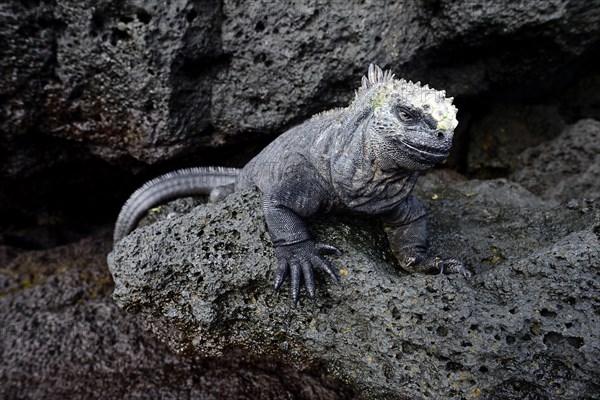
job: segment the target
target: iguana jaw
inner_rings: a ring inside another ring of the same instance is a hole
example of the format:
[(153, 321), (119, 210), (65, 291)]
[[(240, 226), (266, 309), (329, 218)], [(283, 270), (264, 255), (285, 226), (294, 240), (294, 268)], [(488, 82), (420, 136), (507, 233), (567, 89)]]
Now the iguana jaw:
[(449, 153), (449, 149), (441, 149), (429, 147), (421, 146), (417, 144), (411, 144), (404, 140), (400, 138), (395, 138), (404, 148), (408, 150), (407, 154), (408, 153), (411, 157), (416, 159), (415, 161), (423, 162), (434, 165), (442, 161), (448, 157)]
[[(376, 157), (382, 161), (379, 165), (386, 166), (386, 169), (395, 169), (399, 167), (406, 170), (426, 170), (444, 161), (449, 155), (452, 144), (453, 131), (438, 130), (433, 128), (429, 129), (420, 127), (417, 129), (397, 130), (392, 134), (379, 136), (378, 143), (374, 148), (378, 149)], [(368, 129), (374, 138), (378, 136), (371, 125)]]

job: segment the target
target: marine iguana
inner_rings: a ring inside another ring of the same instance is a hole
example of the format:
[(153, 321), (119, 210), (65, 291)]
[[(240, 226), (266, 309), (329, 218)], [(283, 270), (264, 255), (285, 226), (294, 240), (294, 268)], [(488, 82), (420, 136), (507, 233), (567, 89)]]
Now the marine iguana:
[(451, 148), (457, 110), (445, 93), (410, 81), (395, 79), (392, 73), (371, 64), (350, 106), (320, 113), (278, 137), (242, 169), (212, 167), (183, 169), (166, 174), (148, 182), (135, 192), (124, 205), (118, 217), (114, 234), (115, 243), (131, 231), (147, 209), (172, 198), (189, 195), (208, 194), (214, 202), (234, 191), (257, 187), (263, 194), (263, 207), (267, 226), (274, 245), (278, 265), (273, 286), (278, 290), (289, 275), (293, 305), (297, 305), (302, 279), (310, 298), (315, 298), (314, 268), (322, 269), (337, 283), (338, 278), (331, 264), (322, 256), (324, 252), (336, 250), (330, 246), (315, 242), (306, 224), (305, 219), (320, 213), (341, 212), (357, 213), (381, 218), (392, 250), (403, 268), (408, 271), (427, 273), (438, 272), (471, 274), (460, 261), (453, 259), (443, 260), (428, 254), (425, 210), (411, 192), (421, 171), (429, 169), (445, 159)]

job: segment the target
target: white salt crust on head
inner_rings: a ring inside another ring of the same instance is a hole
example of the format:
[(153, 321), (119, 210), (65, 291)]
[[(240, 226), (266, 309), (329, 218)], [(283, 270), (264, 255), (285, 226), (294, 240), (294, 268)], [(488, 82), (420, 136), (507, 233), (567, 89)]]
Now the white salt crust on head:
[(446, 98), (446, 91), (438, 91), (432, 88), (427, 85), (421, 86), (420, 82), (413, 83), (412, 81), (400, 80), (394, 79), (394, 75), (389, 70), (384, 72), (378, 67), (372, 64), (369, 67), (368, 74), (362, 78), (362, 84), (356, 93), (357, 99), (366, 93), (368, 89), (374, 88), (372, 100), (376, 109), (381, 107), (397, 99), (408, 106), (429, 115), (435, 120), (437, 124), (436, 128), (440, 130), (451, 131), (455, 129), (458, 124), (456, 117), (458, 109), (452, 104), (453, 98)]

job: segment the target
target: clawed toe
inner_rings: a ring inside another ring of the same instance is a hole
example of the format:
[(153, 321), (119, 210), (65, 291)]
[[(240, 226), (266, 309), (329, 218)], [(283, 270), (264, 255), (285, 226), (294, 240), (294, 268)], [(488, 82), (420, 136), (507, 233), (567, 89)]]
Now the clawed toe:
[(460, 273), (463, 277), (468, 278), (472, 276), (473, 275), (471, 271), (467, 269), (467, 268), (463, 263), (459, 261), (454, 259), (451, 259), (446, 261), (447, 266), (446, 271), (450, 273)]
[(332, 245), (321, 243), (317, 243), (315, 247), (317, 251), (321, 254), (333, 254), (338, 256), (342, 254), (341, 250), (340, 250), (336, 247)]
[(306, 241), (288, 245), (280, 246), (275, 249), (278, 260), (278, 267), (275, 275), (274, 286), (275, 291), (278, 292), (285, 280), (289, 277), (292, 306), (297, 307), (299, 303), (301, 286), (304, 285), (309, 298), (316, 304), (316, 287), (314, 278), (314, 269), (320, 269), (330, 276), (332, 280), (339, 285), (339, 279), (332, 264), (322, 257), (318, 252), (335, 252), (339, 253), (339, 250), (333, 246), (322, 244), (316, 244), (312, 241)]

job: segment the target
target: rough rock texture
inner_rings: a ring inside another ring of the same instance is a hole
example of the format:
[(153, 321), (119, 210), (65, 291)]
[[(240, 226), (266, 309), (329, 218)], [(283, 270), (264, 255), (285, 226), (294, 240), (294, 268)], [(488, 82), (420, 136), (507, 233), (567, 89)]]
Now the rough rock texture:
[(600, 198), (600, 122), (591, 119), (587, 119), (578, 122), (568, 128), (557, 138), (526, 150), (519, 156), (515, 170), (510, 178), (544, 198), (562, 201), (566, 201), (574, 197), (589, 198)]
[(304, 304), (290, 313), (290, 299), (287, 291), (277, 298), (271, 289), (274, 260), (256, 193), (234, 194), (220, 204), (198, 207), (188, 214), (139, 229), (119, 243), (109, 257), (109, 267), (116, 282), (114, 297), (123, 308), (141, 313), (158, 336), (179, 352), (215, 355), (232, 348), (241, 348), (254, 357), (272, 356), (301, 369), (321, 365), (328, 373), (357, 387), (365, 398), (485, 398), (489, 399), (562, 398), (567, 399), (598, 398), (600, 371), (600, 242), (600, 204), (579, 200), (554, 208), (517, 185), (504, 180), (457, 182), (451, 185), (429, 177), (417, 192), (431, 211), (432, 241), (436, 253), (457, 255), (478, 271), (476, 277), (407, 275), (395, 266), (378, 223), (347, 217), (332, 218), (314, 225), (319, 238), (340, 248), (344, 253), (332, 260), (342, 276), (341, 288), (322, 281), (318, 288), (319, 305)]
[(301, 373), (269, 361), (251, 360), (241, 352), (230, 352), (217, 360), (176, 356), (147, 332), (140, 319), (119, 309), (110, 297), (113, 287), (111, 278), (105, 263), (105, 255), (112, 244), (110, 231), (105, 229), (87, 239), (70, 245), (18, 255), (9, 262), (4, 264), (4, 249), (0, 248), (0, 399), (84, 399), (94, 398), (117, 399), (279, 399), (352, 399), (353, 391), (342, 384), (321, 379), (317, 371)]
[(2, 66), (2, 130), (5, 135), (20, 137), (31, 131), (84, 143), (89, 150), (110, 161), (126, 154), (148, 161), (167, 158), (183, 146), (190, 146), (209, 125), (210, 85), (207, 78), (219, 67), (214, 59), (221, 53), (219, 25), (220, 11), (218, 2), (173, 2), (145, 1), (118, 2), (109, 0), (89, 2), (62, 0), (53, 5), (31, 2), (12, 2), (3, 5), (3, 37), (11, 40), (5, 44)]
[(2, 175), (26, 174), (30, 169), (79, 155), (77, 151), (65, 149), (60, 139), (114, 163), (133, 158), (149, 163), (170, 159), (183, 152), (190, 153), (198, 148), (242, 141), (252, 133), (273, 134), (315, 112), (349, 101), (369, 61), (391, 68), (399, 75), (425, 81), (458, 96), (477, 96), (489, 90), (505, 90), (526, 83), (526, 87), (549, 87), (564, 80), (561, 70), (595, 47), (600, 29), (600, 7), (581, 1), (438, 1), (358, 2), (280, 2), (258, 1), (247, 4), (232, 0), (160, 2), (155, 0), (93, 1), (60, 0), (53, 2), (1, 2), (0, 129), (6, 148)]
[[(261, 130), (268, 130), (294, 118), (303, 118), (314, 112), (317, 104), (346, 103), (352, 94), (347, 88), (353, 88), (369, 62), (375, 60), (403, 77), (425, 81), (456, 96), (477, 95), (490, 90), (527, 82), (527, 86), (549, 85), (544, 80), (595, 42), (592, 36), (600, 27), (596, 19), (600, 14), (600, 8), (586, 6), (581, 2), (501, 1), (465, 1), (338, 2), (335, 6), (317, 1), (305, 3), (254, 3), (246, 8), (233, 1), (224, 3), (223, 46), (225, 52), (232, 55), (231, 63), (219, 73), (213, 97), (213, 114), (216, 125)], [(543, 75), (531, 74), (540, 67), (544, 69)]]

